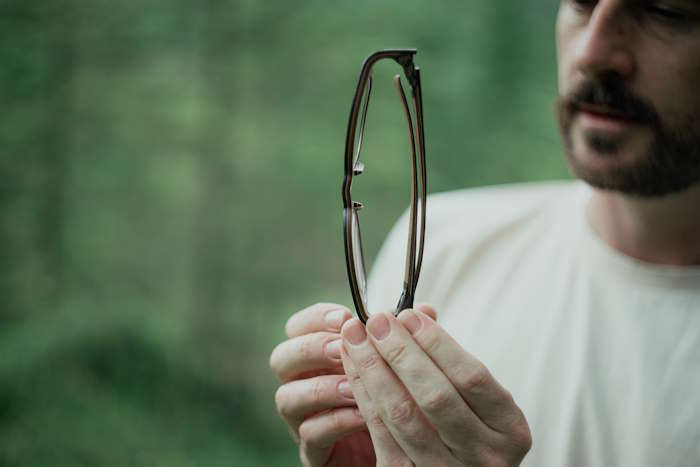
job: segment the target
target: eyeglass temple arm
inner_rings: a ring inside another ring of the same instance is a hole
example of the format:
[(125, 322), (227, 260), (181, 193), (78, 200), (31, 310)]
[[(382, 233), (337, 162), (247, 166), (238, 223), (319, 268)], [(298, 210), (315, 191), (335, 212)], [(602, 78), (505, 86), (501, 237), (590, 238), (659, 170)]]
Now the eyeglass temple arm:
[(364, 131), (369, 103), (371, 96), (373, 79), (371, 73), (366, 84), (367, 88), (362, 110), (358, 140), (354, 158), (353, 167), (354, 175), (359, 175), (365, 169), (359, 159), (364, 138)]
[(426, 198), (427, 194), (426, 181), (426, 169), (424, 129), (422, 99), (419, 68), (415, 68), (415, 87), (412, 88), (413, 94), (414, 113), (416, 117), (418, 148), (419, 155), (418, 160), (418, 170), (420, 178), (420, 205), (421, 213), (419, 231), (419, 240), (414, 278), (414, 293), (418, 280), (422, 265), (426, 219)]
[(397, 311), (400, 311), (413, 305), (413, 291), (415, 283), (414, 278), (415, 256), (415, 233), (417, 221), (417, 214), (416, 207), (417, 201), (416, 194), (417, 182), (415, 137), (413, 124), (404, 90), (401, 84), (401, 80), (399, 75), (395, 75), (394, 79), (394, 83), (400, 98), (408, 127), (411, 158), (411, 200), (409, 214), (409, 234), (406, 249), (405, 269), (404, 278), (404, 289), (397, 306)]
[[(406, 69), (407, 78), (412, 80), (411, 86), (416, 124), (418, 148), (418, 157), (416, 157), (416, 137), (406, 97), (402, 87), (399, 75), (395, 76), (394, 81), (401, 100), (408, 126), (412, 166), (411, 201), (409, 215), (409, 239), (408, 237), (404, 283), (404, 289), (397, 305), (397, 312), (413, 307), (413, 300), (422, 262), (424, 232), (425, 228), (425, 197), (426, 193), (425, 182), (425, 157), (421, 94), (419, 70), (411, 66), (411, 76)], [(420, 221), (421, 225), (417, 226), (418, 220), (418, 189), (420, 189), (420, 206), (421, 212)], [(419, 235), (418, 252), (416, 250), (416, 234), (418, 230)]]

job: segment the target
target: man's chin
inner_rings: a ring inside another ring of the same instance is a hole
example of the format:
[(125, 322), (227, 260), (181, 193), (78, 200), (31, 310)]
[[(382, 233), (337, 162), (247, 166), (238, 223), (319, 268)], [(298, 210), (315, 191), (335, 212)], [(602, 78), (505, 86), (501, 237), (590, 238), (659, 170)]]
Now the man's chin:
[(626, 192), (634, 191), (634, 187), (630, 185), (629, 175), (621, 165), (614, 154), (607, 153), (603, 155), (587, 152), (581, 152), (577, 153), (567, 153), (567, 160), (571, 171), (574, 176), (582, 180), (592, 186), (599, 189)]
[(571, 150), (567, 155), (569, 164), (575, 172), (599, 172), (602, 176), (606, 173), (617, 173), (629, 171), (634, 171), (634, 169), (645, 162), (635, 157), (636, 154), (606, 145), (605, 150), (599, 150), (588, 147)]
[(700, 116), (693, 114), (683, 119), (675, 118), (685, 124), (665, 125), (649, 111), (649, 118), (637, 120), (651, 122), (647, 124), (632, 124), (588, 117), (584, 118), (566, 101), (560, 99), (556, 107), (560, 133), (570, 168), (575, 176), (597, 188), (616, 191), (639, 197), (654, 198), (679, 193), (700, 182)]
[(656, 181), (658, 175), (655, 171), (653, 160), (648, 157), (648, 149), (651, 142), (643, 138), (611, 137), (605, 134), (592, 132), (584, 133), (573, 131), (565, 149), (568, 163), (573, 174), (595, 188), (623, 192), (631, 195), (646, 196), (657, 196)]
[(655, 164), (653, 159), (636, 160), (628, 154), (622, 153), (601, 155), (594, 152), (588, 152), (574, 153), (567, 150), (567, 160), (572, 174), (596, 189), (621, 193), (630, 196), (642, 198), (660, 198), (683, 191), (698, 181), (697, 173), (694, 177), (689, 173), (677, 173), (673, 174), (665, 173), (663, 168)]

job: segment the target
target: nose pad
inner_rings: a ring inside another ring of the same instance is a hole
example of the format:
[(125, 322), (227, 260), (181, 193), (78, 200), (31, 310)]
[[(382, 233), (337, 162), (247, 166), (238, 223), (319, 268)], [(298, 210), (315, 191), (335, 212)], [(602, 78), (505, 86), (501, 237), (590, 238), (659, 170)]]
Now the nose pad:
[(358, 161), (357, 161), (354, 166), (353, 169), (353, 174), (355, 175), (359, 175), (363, 173), (365, 168), (365, 166), (362, 162)]

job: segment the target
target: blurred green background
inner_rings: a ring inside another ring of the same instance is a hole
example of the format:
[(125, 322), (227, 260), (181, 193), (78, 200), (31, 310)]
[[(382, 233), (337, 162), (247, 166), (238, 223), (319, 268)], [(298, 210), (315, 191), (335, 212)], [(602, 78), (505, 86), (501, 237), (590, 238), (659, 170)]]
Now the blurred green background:
[[(556, 83), (553, 26), (558, 2), (426, 1), (220, 1), (150, 0), (38, 1), (0, 0), (0, 451), (1, 466), (297, 466), (297, 451), (275, 411), (273, 397), (277, 382), (268, 367), (269, 352), (284, 338), (283, 324), (294, 311), (319, 300), (350, 304), (343, 253), (340, 187), (347, 115), (360, 66), (368, 52), (386, 47), (416, 47), (422, 73), (430, 192), (480, 185), (567, 177), (553, 116)], [(384, 164), (371, 188), (399, 213), (406, 198), (392, 193), (402, 164)], [(385, 231), (395, 219), (389, 215), (369, 228)]]

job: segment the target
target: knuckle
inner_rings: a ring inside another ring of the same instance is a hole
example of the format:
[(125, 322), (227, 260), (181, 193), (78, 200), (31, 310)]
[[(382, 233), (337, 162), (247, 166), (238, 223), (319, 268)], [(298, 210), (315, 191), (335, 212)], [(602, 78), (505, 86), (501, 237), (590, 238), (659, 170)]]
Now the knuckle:
[(314, 342), (314, 338), (305, 337), (301, 339), (299, 347), (299, 354), (303, 360), (308, 360), (312, 358), (313, 354)]
[(496, 394), (499, 396), (498, 401), (502, 406), (508, 408), (513, 414), (512, 418), (514, 426), (522, 422), (525, 422), (525, 418), (522, 412), (516, 403), (514, 398), (511, 392), (498, 384), (499, 390)]
[(288, 319), (285, 324), (285, 334), (290, 338), (298, 333), (299, 324), (303, 319), (304, 315), (306, 315), (310, 309), (314, 308), (317, 305), (313, 305), (306, 308), (297, 311), (291, 315)]
[(287, 418), (289, 415), (289, 411), (288, 398), (286, 386), (280, 386), (277, 390), (275, 394), (275, 401), (278, 413), (284, 418)]
[(515, 406), (515, 402), (512, 393), (508, 390), (504, 388), (502, 390), (502, 401), (510, 405), (511, 405)]
[(379, 414), (376, 410), (373, 409), (369, 411), (366, 422), (371, 431), (373, 429), (377, 430), (381, 430), (385, 429), (385, 424), (383, 420)]
[(279, 375), (277, 363), (274, 352), (270, 356), (268, 363), (269, 367), (276, 376), (279, 377)]
[(386, 360), (392, 365), (400, 365), (402, 361), (406, 358), (407, 352), (407, 344), (399, 343), (391, 348), (387, 350), (386, 356)]
[(338, 432), (344, 429), (345, 425), (345, 421), (341, 415), (338, 410), (333, 410), (328, 413), (328, 423), (330, 432)]
[(304, 361), (318, 361), (323, 360), (325, 355), (323, 349), (325, 344), (328, 340), (327, 336), (321, 333), (313, 333), (300, 337), (299, 346), (299, 356)]
[(316, 378), (311, 384), (311, 389), (310, 393), (312, 404), (318, 404), (326, 399), (326, 385), (321, 378)]
[(358, 362), (359, 367), (365, 370), (372, 370), (377, 368), (380, 366), (381, 358), (378, 354), (373, 352), (371, 354), (361, 357)]
[(453, 398), (453, 394), (447, 389), (440, 388), (433, 390), (426, 395), (422, 405), (427, 411), (434, 413), (442, 413), (452, 409), (454, 405)]
[(488, 467), (509, 467), (509, 464), (505, 458), (498, 452), (492, 448), (483, 446), (478, 452), (476, 456), (477, 460), (477, 465)]
[(294, 330), (294, 326), (295, 316), (297, 315), (293, 315), (293, 316), (289, 318), (285, 324), (284, 330), (287, 337), (290, 338), (292, 337)]
[(413, 420), (416, 414), (417, 407), (414, 401), (409, 397), (403, 397), (398, 402), (393, 404), (386, 408), (386, 412), (387, 418), (392, 424), (402, 426), (407, 424)]
[(436, 333), (430, 332), (432, 333), (423, 333), (428, 335), (424, 338), (423, 345), (426, 352), (430, 355), (434, 355), (438, 353), (441, 347), (442, 341)]
[(357, 371), (346, 371), (346, 375), (350, 384), (352, 388), (359, 387), (357, 386), (362, 387), (363, 383), (361, 377)]
[(512, 431), (511, 436), (514, 445), (516, 449), (517, 454), (524, 456), (531, 449), (532, 445), (532, 438), (530, 430), (528, 424), (524, 421), (516, 425)]
[(307, 423), (305, 422), (300, 425), (299, 430), (300, 445), (303, 450), (307, 451), (311, 451), (318, 448), (318, 440), (314, 429)]
[(344, 420), (339, 416), (338, 411), (331, 411), (316, 418), (312, 423), (308, 420), (302, 423), (299, 428), (300, 444), (307, 451), (327, 448), (333, 443), (337, 436), (344, 428)]
[(482, 364), (478, 364), (477, 366), (466, 371), (461, 372), (457, 378), (457, 382), (460, 387), (470, 393), (480, 393), (482, 389), (490, 378), (490, 374), (487, 368)]
[(269, 365), (271, 369), (275, 374), (279, 375), (280, 371), (279, 352), (280, 354), (279, 348), (281, 344), (275, 347), (271, 353), (269, 360)]
[(350, 383), (361, 382), (360, 376), (358, 371), (354, 364), (350, 363), (352, 364), (344, 365), (343, 364), (343, 369)]
[(322, 446), (323, 442), (323, 438), (319, 432), (309, 423), (304, 422), (300, 425), (299, 432), (300, 442), (300, 446), (307, 452), (321, 449), (325, 446)]

